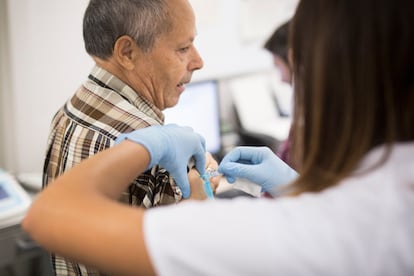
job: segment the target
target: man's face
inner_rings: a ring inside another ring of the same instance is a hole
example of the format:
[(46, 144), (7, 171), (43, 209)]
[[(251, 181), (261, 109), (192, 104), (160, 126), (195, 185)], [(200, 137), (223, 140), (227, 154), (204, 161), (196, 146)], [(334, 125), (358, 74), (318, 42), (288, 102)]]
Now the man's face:
[[(173, 0), (174, 4), (170, 3), (170, 7), (173, 27), (171, 32), (161, 35), (156, 41), (151, 51), (143, 57), (144, 60), (137, 61), (137, 65), (136, 72), (139, 79), (143, 82), (143, 86), (136, 92), (141, 92), (156, 106), (161, 110), (176, 105), (182, 92), (185, 88), (184, 84), (190, 82), (193, 71), (200, 69), (204, 64), (193, 43), (196, 34), (194, 13), (186, 0)], [(148, 91), (142, 91), (143, 89)]]
[(292, 80), (291, 72), (289, 66), (282, 58), (277, 55), (273, 55), (273, 62), (275, 66), (279, 69), (281, 76), (281, 81), (285, 82), (286, 83), (291, 84)]

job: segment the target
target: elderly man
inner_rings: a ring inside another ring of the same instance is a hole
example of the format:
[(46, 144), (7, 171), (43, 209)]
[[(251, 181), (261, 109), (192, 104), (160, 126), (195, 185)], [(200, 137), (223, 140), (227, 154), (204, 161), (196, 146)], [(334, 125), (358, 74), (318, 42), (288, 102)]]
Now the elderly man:
[[(54, 116), (51, 126), (44, 166), (43, 185), (45, 186), (64, 172), (88, 157), (113, 145), (115, 139), (119, 134), (154, 125), (162, 125), (164, 121), (162, 110), (176, 105), (194, 71), (202, 68), (203, 62), (193, 43), (196, 33), (194, 12), (187, 0), (91, 0), (84, 15), (83, 32), (86, 51), (96, 63), (85, 82)], [(147, 208), (159, 205), (177, 203), (182, 199), (183, 194), (165, 169), (155, 166), (138, 176), (123, 195), (122, 201)], [(57, 275), (99, 275), (99, 271), (60, 257), (52, 255), (53, 267)], [(218, 165), (211, 157), (207, 161), (207, 166)], [(77, 223), (68, 219), (67, 224)]]

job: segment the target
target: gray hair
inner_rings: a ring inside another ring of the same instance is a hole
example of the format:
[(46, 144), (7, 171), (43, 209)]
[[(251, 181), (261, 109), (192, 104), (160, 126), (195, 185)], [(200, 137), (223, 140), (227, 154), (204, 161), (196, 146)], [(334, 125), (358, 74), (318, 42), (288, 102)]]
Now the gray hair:
[(170, 31), (172, 27), (171, 20), (169, 16), (166, 0), (90, 0), (89, 4), (85, 12), (83, 20), (83, 34), (86, 50), (89, 55), (101, 58), (106, 59), (112, 55), (114, 46), (117, 39), (123, 35), (127, 35), (134, 39), (142, 51), (147, 52), (151, 50), (157, 37), (162, 34)]

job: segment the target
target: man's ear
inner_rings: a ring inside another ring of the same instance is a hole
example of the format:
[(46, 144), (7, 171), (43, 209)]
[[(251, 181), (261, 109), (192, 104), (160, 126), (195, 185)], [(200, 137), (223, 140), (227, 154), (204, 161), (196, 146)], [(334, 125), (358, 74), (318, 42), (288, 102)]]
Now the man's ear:
[(135, 66), (135, 62), (138, 57), (139, 48), (137, 46), (135, 42), (130, 36), (126, 35), (119, 37), (116, 41), (114, 47), (113, 56), (118, 63), (123, 67), (128, 70), (132, 70)]

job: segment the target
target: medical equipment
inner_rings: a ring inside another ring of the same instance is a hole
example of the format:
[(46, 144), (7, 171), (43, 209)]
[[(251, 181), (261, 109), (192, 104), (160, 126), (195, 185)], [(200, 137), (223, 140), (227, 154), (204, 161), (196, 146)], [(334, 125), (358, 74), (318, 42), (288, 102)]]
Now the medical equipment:
[(208, 198), (213, 199), (214, 199), (214, 194), (212, 190), (211, 185), (209, 178), (211, 177), (207, 172), (201, 176), (204, 182), (204, 189)]
[(218, 176), (219, 176), (223, 175), (217, 171), (219, 170), (210, 169), (212, 168), (207, 168), (206, 171), (206, 175), (209, 179), (210, 178)]
[(31, 203), (31, 199), (27, 192), (24, 190), (10, 174), (0, 169), (0, 229), (7, 227), (12, 225), (19, 224), (23, 218), (27, 210)]
[(222, 143), (220, 129), (220, 118), (219, 83), (215, 80), (205, 80), (207, 81), (192, 82), (186, 85), (186, 89), (180, 96), (179, 102), (174, 107), (163, 110), (165, 117), (165, 124), (174, 123), (180, 125), (190, 126), (204, 137), (206, 141), (206, 150), (213, 155), (220, 155), (222, 148)]

